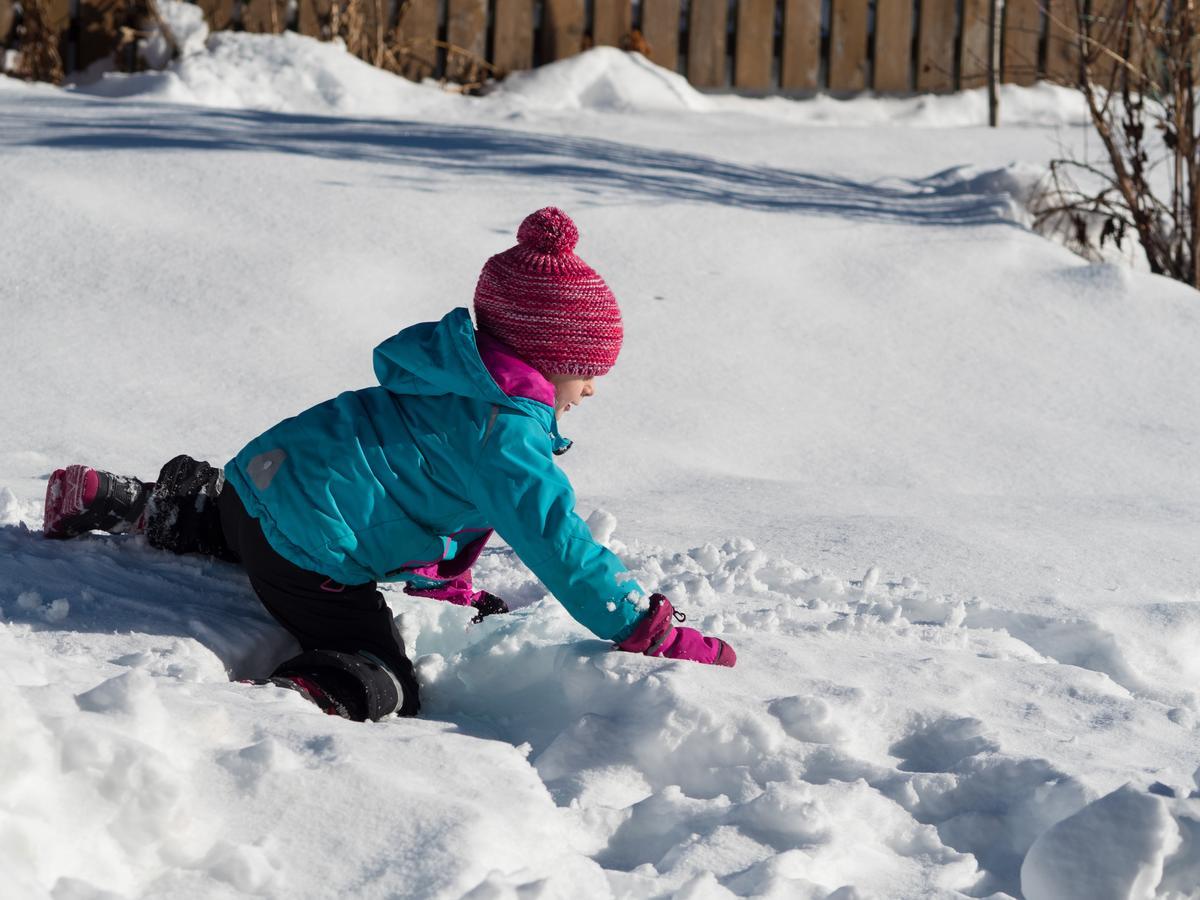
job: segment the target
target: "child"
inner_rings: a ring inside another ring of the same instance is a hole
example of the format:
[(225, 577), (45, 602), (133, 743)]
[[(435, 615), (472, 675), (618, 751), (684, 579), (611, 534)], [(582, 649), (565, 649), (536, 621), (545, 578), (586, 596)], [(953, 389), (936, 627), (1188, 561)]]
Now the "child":
[(733, 667), (737, 657), (725, 642), (673, 624), (684, 619), (660, 593), (648, 599), (615, 555), (596, 542), (574, 510), (574, 492), (553, 458), (570, 448), (556, 421), (595, 392), (595, 380), (614, 365), (624, 333), (616, 300), (604, 281), (573, 252), (579, 233), (567, 214), (551, 206), (529, 215), (518, 229), (518, 245), (487, 260), (474, 293), (477, 332), (465, 307), (453, 310), (438, 322), (412, 325), (375, 348), (374, 367), (381, 386), (347, 392), (278, 424), (251, 442), (222, 471), (182, 455), (168, 462), (153, 485), (75, 465), (53, 473), (47, 486), (45, 536), (65, 539), (92, 530), (144, 533), (151, 545), (179, 553), (200, 552), (242, 564), (264, 608), (297, 639), (304, 652), (278, 666), (270, 681), (299, 691), (327, 711), (360, 721), (419, 710), (418, 686), (405, 648), (377, 581), (404, 581), (406, 593), (476, 607), (477, 617), (509, 611), (501, 599), (471, 586), (470, 569), (495, 528), (577, 621), (621, 650)]

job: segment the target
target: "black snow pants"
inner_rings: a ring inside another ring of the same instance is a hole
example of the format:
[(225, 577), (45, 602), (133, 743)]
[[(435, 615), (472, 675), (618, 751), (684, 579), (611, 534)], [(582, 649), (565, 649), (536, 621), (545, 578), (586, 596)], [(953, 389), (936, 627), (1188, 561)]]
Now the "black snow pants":
[(159, 475), (147, 521), (147, 537), (151, 545), (179, 553), (197, 552), (242, 564), (257, 596), (268, 613), (296, 638), (304, 651), (335, 651), (348, 654), (367, 652), (382, 662), (402, 685), (404, 700), (397, 713), (411, 717), (419, 711), (418, 684), (393, 615), (375, 581), (349, 586), (297, 566), (278, 554), (269, 544), (257, 520), (249, 515), (234, 488), (225, 483), (221, 471), (184, 455), (169, 461)]

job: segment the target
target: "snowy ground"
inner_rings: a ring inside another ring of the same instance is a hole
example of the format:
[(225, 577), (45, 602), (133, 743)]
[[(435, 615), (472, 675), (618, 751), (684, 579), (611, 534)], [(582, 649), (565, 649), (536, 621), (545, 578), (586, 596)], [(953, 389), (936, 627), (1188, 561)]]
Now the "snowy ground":
[[(1026, 897), (1032, 900), (1200, 896), (1200, 739), (1200, 476), (1193, 462), (1200, 433), (1200, 301), (1182, 286), (1112, 266), (1091, 266), (1025, 230), (1014, 196), (1059, 145), (1086, 145), (1070, 96), (1047, 89), (1006, 93), (1007, 128), (984, 129), (981, 98), (788, 102), (706, 97), (633, 57), (602, 51), (526, 76), (485, 98), (460, 98), (396, 80), (305, 39), (232, 35), (197, 43), (169, 73), (111, 77), (66, 91), (0, 80), (0, 361), (0, 867), (17, 897), (763, 897), (804, 898)], [(362, 726), (325, 717), (294, 695), (230, 681), (266, 672), (291, 649), (231, 566), (157, 554), (136, 538), (91, 537), (65, 545), (40, 539), (40, 496), (52, 468), (77, 461), (148, 477), (179, 451), (221, 463), (266, 426), (342, 389), (370, 384), (370, 348), (400, 328), (468, 303), (483, 258), (510, 245), (523, 214), (551, 202), (574, 214), (583, 235), (579, 248), (621, 298), (628, 336), (619, 366), (562, 426), (577, 446), (563, 461), (593, 527), (638, 575), (739, 651), (735, 671), (619, 655), (578, 629), (502, 545), (484, 554), (476, 580), (521, 609), (472, 627), (461, 610), (391, 594), (425, 686), (423, 717)]]

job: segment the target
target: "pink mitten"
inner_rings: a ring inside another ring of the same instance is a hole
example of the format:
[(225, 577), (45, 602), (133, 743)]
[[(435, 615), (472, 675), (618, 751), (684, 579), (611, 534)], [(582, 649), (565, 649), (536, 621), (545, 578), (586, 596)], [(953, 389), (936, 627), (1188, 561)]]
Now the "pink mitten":
[(617, 645), (617, 649), (658, 657), (692, 660), (701, 663), (732, 667), (736, 664), (736, 654), (728, 644), (718, 638), (706, 637), (695, 629), (675, 626), (673, 620), (686, 621), (684, 614), (675, 611), (667, 597), (658, 593), (651, 595), (649, 612), (630, 636)]
[(509, 613), (509, 608), (504, 600), (486, 591), (477, 591), (473, 589), (469, 573), (450, 580), (439, 586), (428, 588), (416, 588), (411, 585), (405, 585), (404, 590), (408, 595), (430, 598), (458, 605), (475, 607), (478, 613), (471, 621), (477, 624), (489, 615)]

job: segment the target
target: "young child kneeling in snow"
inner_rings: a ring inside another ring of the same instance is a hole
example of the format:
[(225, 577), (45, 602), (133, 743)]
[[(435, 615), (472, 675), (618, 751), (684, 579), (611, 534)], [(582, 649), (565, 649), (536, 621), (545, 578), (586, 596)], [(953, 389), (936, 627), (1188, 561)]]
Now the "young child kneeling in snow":
[(615, 555), (596, 542), (574, 510), (574, 491), (553, 458), (571, 446), (558, 432), (557, 419), (595, 391), (595, 378), (610, 371), (624, 335), (617, 301), (603, 280), (573, 252), (579, 234), (572, 220), (556, 208), (545, 208), (528, 216), (518, 230), (518, 245), (486, 261), (473, 298), (478, 332), (465, 308), (455, 309), (438, 322), (412, 325), (374, 349), (374, 367), (381, 386), (348, 392), (279, 423), (251, 442), (222, 471), (183, 455), (166, 463), (153, 485), (75, 464), (52, 474), (47, 490), (44, 535), (66, 539), (93, 530), (144, 532), (150, 545), (180, 553), (204, 553), (241, 564), (265, 609), (296, 638), (304, 652), (278, 666), (269, 681), (298, 690), (325, 710), (356, 720), (419, 712), (418, 686), (403, 643), (377, 581), (403, 581), (408, 594), (474, 606), (481, 617), (509, 611), (503, 600), (471, 586), (470, 569), (495, 528), (577, 621), (621, 650), (733, 667), (737, 657), (725, 642), (673, 624), (682, 617), (660, 593), (648, 598)]

